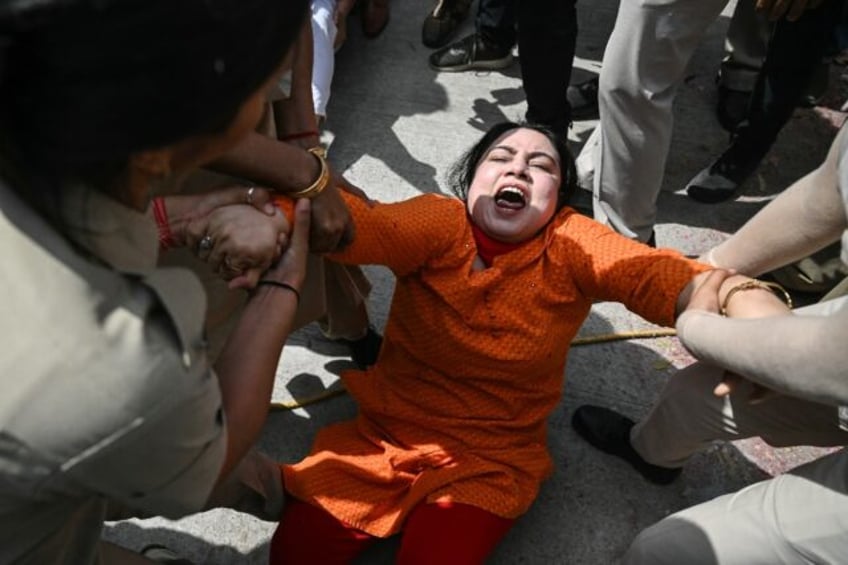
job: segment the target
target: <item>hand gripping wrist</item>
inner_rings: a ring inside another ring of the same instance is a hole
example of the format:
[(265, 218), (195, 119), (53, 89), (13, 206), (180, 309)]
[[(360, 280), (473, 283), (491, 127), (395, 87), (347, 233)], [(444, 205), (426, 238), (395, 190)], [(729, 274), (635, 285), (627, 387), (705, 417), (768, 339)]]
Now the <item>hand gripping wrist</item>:
[(791, 297), (787, 291), (780, 285), (773, 282), (754, 279), (741, 283), (731, 288), (727, 293), (720, 307), (720, 315), (727, 316), (728, 307), (731, 297), (738, 292), (747, 290), (758, 289), (768, 290), (773, 292), (783, 299), (789, 309), (793, 309), (793, 302)]

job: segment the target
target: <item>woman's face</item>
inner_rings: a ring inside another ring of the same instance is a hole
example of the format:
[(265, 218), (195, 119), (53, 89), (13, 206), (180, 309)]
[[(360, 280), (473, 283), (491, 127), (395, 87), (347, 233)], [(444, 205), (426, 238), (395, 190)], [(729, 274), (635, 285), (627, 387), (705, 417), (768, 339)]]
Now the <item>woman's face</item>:
[(224, 154), (235, 146), (251, 131), (255, 129), (263, 115), (268, 93), (279, 77), (281, 71), (277, 70), (255, 91), (240, 106), (236, 115), (225, 131), (213, 135), (199, 136), (187, 139), (176, 147), (172, 158), (171, 167), (173, 171), (184, 170), (203, 165), (214, 160)]
[(539, 232), (551, 219), (555, 213), (561, 181), (559, 156), (554, 146), (546, 136), (532, 129), (519, 128), (506, 133), (496, 140), (480, 160), (468, 191), (467, 208), (473, 222), (489, 236), (502, 242), (515, 243), (527, 240)]

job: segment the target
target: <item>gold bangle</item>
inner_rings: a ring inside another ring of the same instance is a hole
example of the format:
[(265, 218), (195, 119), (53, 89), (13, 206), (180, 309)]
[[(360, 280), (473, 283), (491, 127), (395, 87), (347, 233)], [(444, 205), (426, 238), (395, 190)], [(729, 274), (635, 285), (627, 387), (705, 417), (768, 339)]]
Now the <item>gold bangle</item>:
[(776, 283), (768, 281), (763, 281), (754, 279), (739, 284), (731, 288), (726, 295), (720, 308), (720, 313), (723, 317), (727, 315), (727, 309), (730, 299), (736, 292), (754, 289), (760, 289), (769, 290), (778, 295), (784, 300), (789, 309), (793, 309), (793, 302), (789, 293), (780, 285)]
[(325, 152), (324, 148), (320, 146), (308, 148), (308, 152), (314, 156), (319, 161), (320, 169), (318, 178), (308, 187), (302, 190), (286, 194), (292, 198), (306, 198), (311, 199), (317, 197), (329, 185), (330, 179), (330, 171), (325, 156)]

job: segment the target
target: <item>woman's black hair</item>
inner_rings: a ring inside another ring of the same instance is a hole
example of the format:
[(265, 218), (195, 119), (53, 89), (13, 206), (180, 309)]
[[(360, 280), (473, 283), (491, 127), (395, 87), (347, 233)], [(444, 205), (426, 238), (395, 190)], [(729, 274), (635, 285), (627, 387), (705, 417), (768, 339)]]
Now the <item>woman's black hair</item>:
[(557, 210), (569, 203), (576, 189), (576, 169), (574, 160), (567, 146), (567, 139), (550, 128), (543, 125), (527, 123), (502, 122), (493, 126), (482, 136), (480, 140), (461, 156), (449, 170), (447, 178), (448, 186), (453, 193), (463, 200), (467, 200), (467, 193), (479, 164), (496, 140), (509, 131), (521, 128), (531, 129), (545, 135), (550, 141), (559, 155), (560, 159), (560, 176), (562, 180), (558, 191)]
[(271, 76), (298, 35), (307, 12), (308, 0), (5, 0), (0, 7), (0, 154), (5, 170), (24, 177), (41, 188), (58, 190), (61, 183), (79, 180), (104, 188), (125, 171), (130, 155), (143, 150), (164, 147), (190, 137), (221, 132), (232, 122), (243, 102)]

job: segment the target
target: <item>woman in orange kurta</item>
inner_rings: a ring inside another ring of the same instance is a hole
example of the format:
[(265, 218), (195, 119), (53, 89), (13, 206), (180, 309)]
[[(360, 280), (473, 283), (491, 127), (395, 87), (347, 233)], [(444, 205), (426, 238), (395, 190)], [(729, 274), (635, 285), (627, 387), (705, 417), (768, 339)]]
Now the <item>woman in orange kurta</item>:
[[(420, 508), (473, 508), (479, 517), (492, 518), (488, 539), (474, 540), (467, 520), (458, 532), (444, 531), (432, 535), (461, 537), (460, 545), (481, 545), (474, 557), (439, 556), (439, 563), (480, 561), (490, 552), (515, 519), (527, 510), (553, 467), (546, 444), (547, 417), (560, 399), (569, 344), (586, 317), (594, 300), (617, 301), (652, 322), (673, 326), (682, 292), (705, 267), (669, 250), (656, 250), (625, 238), (564, 205), (574, 188), (574, 167), (563, 141), (544, 128), (501, 123), (486, 134), (453, 171), (460, 198), (429, 194), (398, 203), (369, 206), (356, 198), (347, 199), (357, 229), (354, 244), (332, 258), (346, 263), (387, 265), (398, 278), (379, 359), (369, 370), (345, 372), (343, 382), (359, 406), (358, 418), (320, 430), (310, 455), (297, 464), (282, 466), (286, 490), (294, 498), (291, 515), (285, 515), (272, 544), (272, 563), (343, 563), (370, 541), (405, 530), (399, 561), (417, 558), (432, 548), (406, 549), (405, 521)], [(359, 544), (342, 558), (326, 543), (307, 541), (309, 519), (299, 519), (297, 509), (304, 502), (354, 533)], [(428, 526), (450, 530), (451, 520), (435, 520)]]

